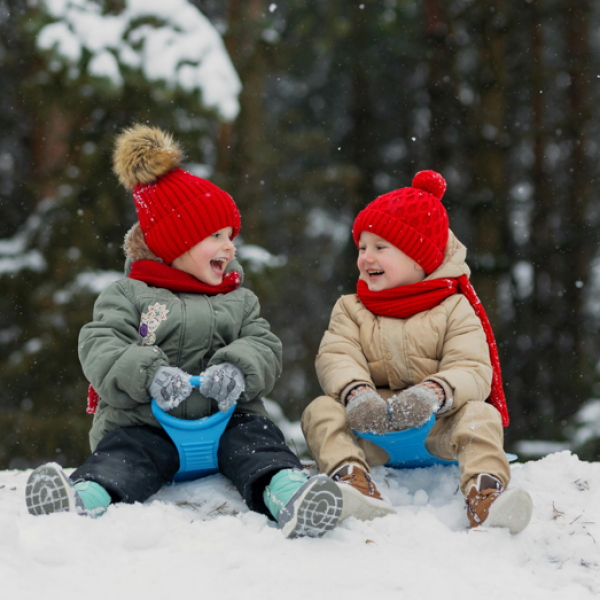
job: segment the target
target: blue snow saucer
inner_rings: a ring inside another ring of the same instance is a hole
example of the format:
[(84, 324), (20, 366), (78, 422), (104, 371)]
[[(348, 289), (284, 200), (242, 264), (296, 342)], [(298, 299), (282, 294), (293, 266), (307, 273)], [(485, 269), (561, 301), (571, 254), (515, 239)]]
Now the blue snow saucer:
[[(435, 465), (458, 465), (458, 461), (450, 461), (437, 458), (426, 449), (425, 440), (435, 422), (435, 415), (431, 415), (430, 420), (420, 427), (384, 434), (379, 434), (354, 431), (357, 436), (373, 443), (384, 449), (391, 458), (385, 466), (398, 469), (409, 468), (427, 467)], [(506, 453), (509, 462), (516, 460), (517, 455)]]
[[(202, 419), (190, 421), (176, 418), (163, 411), (153, 398), (151, 405), (152, 412), (176, 445), (180, 459), (180, 468), (174, 477), (173, 481), (183, 481), (199, 478), (219, 472), (217, 454), (220, 439), (235, 409), (235, 404), (225, 413), (220, 412)], [(202, 381), (202, 376), (194, 376), (189, 379), (192, 386), (199, 387)]]

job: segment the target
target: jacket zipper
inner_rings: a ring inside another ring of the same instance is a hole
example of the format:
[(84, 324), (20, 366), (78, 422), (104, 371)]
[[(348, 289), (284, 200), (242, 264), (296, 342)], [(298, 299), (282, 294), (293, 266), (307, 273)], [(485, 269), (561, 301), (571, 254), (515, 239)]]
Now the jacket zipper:
[[(181, 319), (181, 326), (180, 341), (177, 361), (177, 365), (181, 364), (186, 326), (187, 317), (186, 306), (185, 301), (178, 295), (181, 305), (182, 314)], [(183, 419), (187, 419), (187, 405), (185, 401), (179, 405), (182, 407), (181, 413)]]

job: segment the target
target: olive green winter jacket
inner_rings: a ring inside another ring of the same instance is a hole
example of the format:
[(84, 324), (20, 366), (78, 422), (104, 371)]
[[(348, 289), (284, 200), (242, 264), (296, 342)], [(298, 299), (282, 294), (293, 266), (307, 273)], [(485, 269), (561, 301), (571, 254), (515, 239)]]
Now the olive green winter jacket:
[[(212, 296), (189, 293), (176, 293), (127, 278), (115, 282), (103, 291), (95, 303), (92, 321), (82, 328), (79, 338), (79, 356), (84, 373), (100, 397), (90, 434), (92, 452), (107, 433), (118, 428), (141, 425), (160, 426), (151, 412), (149, 387), (159, 366), (178, 367), (191, 374), (199, 374), (209, 366), (225, 362), (235, 363), (246, 377), (246, 388), (235, 411), (267, 415), (261, 398), (270, 392), (281, 372), (282, 343), (270, 330), (268, 322), (259, 316), (260, 309), (257, 297), (250, 291), (241, 287), (229, 293)], [(190, 397), (169, 414), (184, 419), (199, 419), (218, 411), (216, 402), (202, 396), (195, 388)], [(133, 260), (153, 258), (137, 225), (127, 234), (125, 248), (128, 257), (127, 270)], [(139, 335), (142, 322), (149, 328), (146, 337)], [(236, 269), (243, 275), (240, 265), (232, 261), (227, 270)]]

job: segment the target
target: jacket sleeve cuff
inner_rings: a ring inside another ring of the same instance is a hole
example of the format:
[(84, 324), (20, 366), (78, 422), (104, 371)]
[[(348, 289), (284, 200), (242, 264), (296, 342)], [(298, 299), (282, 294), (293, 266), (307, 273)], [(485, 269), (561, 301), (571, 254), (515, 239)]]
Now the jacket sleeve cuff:
[(453, 390), (449, 384), (445, 380), (434, 377), (429, 377), (424, 381), (430, 381), (437, 384), (444, 390), (445, 398), (444, 404), (441, 407), (436, 413), (437, 415), (443, 414), (451, 410), (453, 406), (454, 401), (453, 394)]
[(340, 393), (340, 401), (345, 407), (346, 403), (347, 397), (350, 392), (357, 387), (361, 386), (365, 386), (370, 388), (375, 389), (372, 382), (364, 381), (354, 381), (344, 387)]

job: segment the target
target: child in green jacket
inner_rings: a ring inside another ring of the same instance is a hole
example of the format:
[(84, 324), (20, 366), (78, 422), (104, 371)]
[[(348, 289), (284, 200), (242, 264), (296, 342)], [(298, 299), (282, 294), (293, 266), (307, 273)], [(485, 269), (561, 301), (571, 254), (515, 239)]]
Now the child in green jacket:
[[(95, 301), (93, 321), (82, 328), (79, 341), (79, 354), (84, 372), (89, 381), (94, 421), (90, 434), (92, 455), (68, 477), (57, 463), (49, 463), (34, 470), (25, 489), (28, 511), (35, 515), (66, 511), (87, 515), (101, 515), (112, 502), (143, 502), (171, 480), (180, 468), (177, 447), (152, 414), (151, 399), (176, 418), (199, 419), (219, 411), (226, 412), (236, 403), (236, 408), (219, 443), (218, 460), (220, 473), (231, 479), (250, 508), (277, 520), (286, 537), (320, 536), (337, 525), (342, 509), (341, 492), (326, 475), (307, 478), (298, 459), (285, 444), (283, 434), (268, 417), (261, 398), (270, 392), (281, 371), (281, 343), (260, 315), (257, 297), (241, 286), (243, 272), (235, 260), (233, 240), (240, 228), (240, 214), (232, 198), (216, 186), (179, 168), (181, 151), (162, 130), (138, 125), (124, 132), (117, 140), (113, 166), (122, 184), (132, 190), (139, 221), (126, 236), (129, 276), (112, 284)], [(190, 386), (190, 373), (204, 375), (200, 389)]]

